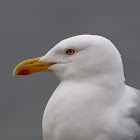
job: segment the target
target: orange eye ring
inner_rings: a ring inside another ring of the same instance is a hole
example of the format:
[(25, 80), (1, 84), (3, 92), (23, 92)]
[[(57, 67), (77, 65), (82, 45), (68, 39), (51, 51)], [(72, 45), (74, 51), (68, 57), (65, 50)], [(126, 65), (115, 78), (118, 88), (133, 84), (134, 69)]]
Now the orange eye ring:
[(67, 55), (72, 55), (76, 52), (72, 49), (69, 49), (66, 51)]

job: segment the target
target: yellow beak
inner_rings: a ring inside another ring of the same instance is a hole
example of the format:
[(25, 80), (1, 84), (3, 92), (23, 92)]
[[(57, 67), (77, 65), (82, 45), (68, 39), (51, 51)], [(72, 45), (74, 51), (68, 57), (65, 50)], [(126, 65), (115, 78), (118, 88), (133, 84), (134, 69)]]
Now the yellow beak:
[(41, 57), (40, 57), (38, 58), (37, 58), (26, 60), (18, 64), (15, 68), (13, 72), (13, 76), (18, 75), (27, 75), (38, 72), (45, 71), (50, 71), (48, 68), (53, 65), (57, 63), (51, 62), (39, 62), (39, 61)]

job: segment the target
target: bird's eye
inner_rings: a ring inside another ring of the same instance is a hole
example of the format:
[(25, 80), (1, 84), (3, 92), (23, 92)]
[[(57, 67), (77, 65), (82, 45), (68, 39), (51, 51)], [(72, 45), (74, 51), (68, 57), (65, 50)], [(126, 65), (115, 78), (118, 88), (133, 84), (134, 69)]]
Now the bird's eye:
[(75, 52), (73, 49), (69, 49), (65, 52), (69, 55), (73, 55)]

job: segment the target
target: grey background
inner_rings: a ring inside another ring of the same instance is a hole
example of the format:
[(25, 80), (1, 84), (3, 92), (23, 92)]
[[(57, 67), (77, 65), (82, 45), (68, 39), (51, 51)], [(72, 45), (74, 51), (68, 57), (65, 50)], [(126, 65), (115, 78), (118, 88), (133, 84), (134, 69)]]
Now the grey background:
[(45, 72), (39, 73), (25, 77), (23, 76), (12, 77), (12, 72), (15, 66), (20, 62), (26, 59), (44, 55), (49, 50), (57, 43), (63, 39), (72, 36), (80, 34), (96, 34), (104, 36), (110, 39), (117, 47), (122, 55), (125, 71), (126, 83), (136, 88), (140, 89), (139, 79), (140, 67), (140, 34), (140, 1), (138, 0), (80, 0), (8, 0), (0, 0), (0, 62), (1, 66), (0, 71), (0, 140), (42, 140), (41, 124), (43, 112), (49, 98), (56, 87), (59, 83), (58, 79), (50, 73)]

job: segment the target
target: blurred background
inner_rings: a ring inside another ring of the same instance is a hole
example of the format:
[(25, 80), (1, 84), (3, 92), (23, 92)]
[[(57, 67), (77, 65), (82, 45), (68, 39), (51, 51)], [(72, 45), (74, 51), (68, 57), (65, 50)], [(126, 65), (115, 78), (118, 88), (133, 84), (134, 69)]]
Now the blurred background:
[(0, 0), (0, 61), (1, 65), (0, 74), (1, 72), (0, 81), (0, 140), (43, 140), (41, 127), (43, 111), (52, 93), (60, 82), (53, 74), (45, 72), (35, 74), (28, 76), (19, 76), (13, 77), (12, 72), (15, 66), (20, 62), (26, 59), (42, 56), (48, 52), (55, 44), (64, 39), (75, 35), (84, 34), (98, 34), (106, 37), (112, 41), (121, 53), (123, 59), (126, 81), (127, 84), (136, 88), (140, 89), (140, 54), (140, 1), (138, 0), (115, 0), (117, 1), (109, 0), (36, 0)]

